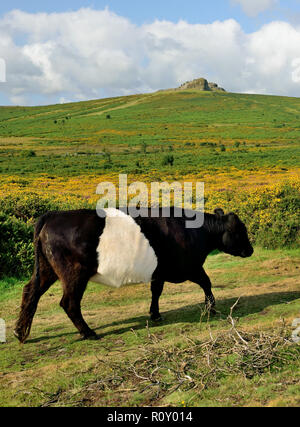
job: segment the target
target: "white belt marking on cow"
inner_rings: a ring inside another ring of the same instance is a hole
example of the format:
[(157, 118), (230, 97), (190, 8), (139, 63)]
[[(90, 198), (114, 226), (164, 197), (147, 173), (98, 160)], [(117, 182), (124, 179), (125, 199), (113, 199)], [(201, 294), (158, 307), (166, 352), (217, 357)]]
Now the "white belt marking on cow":
[(150, 245), (147, 239), (141, 231), (140, 226), (136, 223), (132, 217), (116, 209), (110, 208), (106, 210), (106, 223), (102, 234), (100, 238), (97, 250), (99, 262), (98, 270), (97, 274), (90, 279), (90, 281), (118, 288), (124, 285), (129, 284), (146, 283), (150, 282), (153, 274), (157, 266), (157, 258), (153, 249)]

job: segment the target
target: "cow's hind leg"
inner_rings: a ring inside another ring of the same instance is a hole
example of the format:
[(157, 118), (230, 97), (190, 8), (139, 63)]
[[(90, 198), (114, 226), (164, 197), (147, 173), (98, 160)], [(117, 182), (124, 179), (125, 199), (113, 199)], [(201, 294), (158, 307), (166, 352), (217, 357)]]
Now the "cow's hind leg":
[(162, 293), (164, 285), (164, 281), (162, 280), (154, 280), (151, 282), (152, 300), (151, 306), (150, 308), (151, 320), (156, 321), (162, 320), (162, 318), (159, 312), (159, 299)]
[(87, 324), (84, 320), (81, 311), (81, 301), (89, 279), (88, 275), (84, 274), (77, 274), (75, 277), (62, 279), (64, 293), (60, 304), (70, 319), (78, 330), (83, 339), (97, 339), (97, 335)]
[(18, 320), (15, 327), (14, 333), (21, 343), (25, 342), (29, 335), (34, 315), (36, 311), (39, 300), (41, 297), (57, 279), (57, 276), (44, 256), (40, 252), (38, 260), (38, 265), (35, 266), (35, 271), (30, 281), (23, 289), (21, 308)]

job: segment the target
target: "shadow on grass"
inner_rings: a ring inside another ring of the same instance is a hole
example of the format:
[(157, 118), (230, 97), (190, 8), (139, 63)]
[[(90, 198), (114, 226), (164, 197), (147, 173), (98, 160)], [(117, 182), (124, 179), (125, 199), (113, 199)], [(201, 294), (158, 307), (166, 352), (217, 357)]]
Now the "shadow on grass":
[[(234, 310), (234, 317), (240, 318), (257, 313), (264, 315), (263, 311), (269, 307), (288, 303), (300, 298), (300, 292), (290, 292), (268, 293), (259, 295), (242, 297)], [(160, 325), (158, 326), (170, 325), (180, 323), (199, 323), (201, 315), (205, 310), (204, 305), (199, 303), (185, 306), (175, 310), (171, 310), (166, 312), (162, 312), (163, 321), (159, 323), (149, 321), (150, 326)], [(119, 335), (134, 330), (144, 329), (149, 318), (146, 314), (145, 316), (131, 317), (125, 320), (121, 320), (102, 325), (94, 329), (99, 335), (100, 341), (104, 336), (115, 335)], [(230, 309), (238, 298), (228, 298), (226, 299), (221, 299), (217, 301), (217, 314), (209, 319), (211, 321), (217, 321), (225, 318), (230, 314)], [(62, 333), (55, 335), (46, 334), (47, 336), (27, 340), (28, 343), (35, 343), (56, 338), (71, 336), (78, 336), (78, 333), (75, 329), (74, 332)], [(116, 329), (101, 333), (103, 329), (116, 327)], [(129, 326), (119, 328), (117, 326), (126, 324)], [(74, 342), (80, 341), (77, 338)], [(207, 314), (203, 319), (207, 319)]]
[[(265, 314), (262, 312), (270, 306), (285, 304), (300, 298), (300, 292), (293, 291), (293, 292), (270, 293), (260, 295), (241, 297), (239, 302), (234, 309), (234, 317), (238, 317), (240, 318), (257, 313)], [(167, 325), (179, 323), (197, 323), (200, 321), (201, 313), (205, 312), (204, 304), (194, 304), (165, 312), (161, 312), (163, 319), (163, 321), (159, 323), (161, 325)], [(210, 317), (209, 321), (215, 321), (223, 319), (226, 319), (230, 312), (230, 309), (237, 300), (237, 298), (229, 298), (218, 300), (216, 304), (217, 314)], [(134, 326), (134, 330), (145, 328), (146, 321), (149, 320), (149, 316), (140, 316), (121, 321), (114, 322), (107, 324), (95, 329), (97, 331), (106, 328), (128, 323), (141, 323)], [(102, 334), (101, 337), (112, 334), (121, 334), (132, 329), (132, 325), (131, 327), (119, 329)], [(150, 321), (149, 325), (153, 326), (159, 324), (154, 322)], [(207, 320), (207, 315), (203, 318)]]

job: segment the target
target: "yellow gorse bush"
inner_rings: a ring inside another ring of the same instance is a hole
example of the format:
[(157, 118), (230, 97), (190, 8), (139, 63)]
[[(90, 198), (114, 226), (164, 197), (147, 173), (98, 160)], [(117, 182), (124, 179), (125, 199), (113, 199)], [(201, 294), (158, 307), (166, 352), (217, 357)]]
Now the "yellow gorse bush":
[[(295, 175), (282, 182), (270, 183), (264, 186), (236, 187), (231, 188), (224, 173), (224, 188), (212, 188), (207, 185), (205, 189), (205, 211), (211, 212), (219, 206), (228, 212), (232, 211), (238, 213), (249, 229), (251, 238), (258, 243), (260, 239), (259, 232), (272, 234), (275, 225), (280, 221), (283, 227), (282, 233), (285, 233), (284, 227), (293, 221), (293, 230), (294, 236), (289, 236), (288, 241), (297, 241), (298, 237), (299, 206), (300, 182), (299, 176)], [(27, 219), (36, 218), (37, 214), (43, 213), (43, 209), (62, 209), (95, 208), (100, 196), (96, 194), (97, 185), (101, 182), (111, 182), (118, 188), (119, 178), (118, 174), (109, 174), (100, 176), (82, 176), (65, 179), (61, 178), (49, 179), (43, 175), (28, 181), (7, 177), (1, 177), (0, 196), (0, 209), (10, 213), (19, 208), (18, 215), (22, 216), (22, 209), (27, 213), (23, 216)], [(140, 175), (128, 177), (128, 184), (138, 178), (139, 182), (147, 182), (150, 196), (150, 185), (149, 176)], [(200, 180), (196, 177), (186, 176), (184, 181), (192, 181)], [(169, 183), (174, 182), (169, 176)]]
[[(60, 178), (49, 182), (43, 177), (35, 178), (30, 183), (19, 180), (6, 178), (7, 182), (2, 183), (0, 193), (0, 233), (2, 237), (0, 241), (0, 268), (1, 274), (26, 276), (30, 274), (33, 262), (33, 247), (32, 243), (33, 231), (33, 225), (39, 215), (52, 210), (66, 210), (84, 208), (95, 209), (100, 196), (96, 194), (96, 188), (99, 183), (99, 177), (80, 177), (69, 179), (66, 183)], [(294, 177), (287, 180), (285, 182), (247, 188), (219, 189), (206, 189), (205, 196), (205, 212), (212, 212), (216, 207), (221, 207), (227, 212), (232, 211), (238, 213), (246, 225), (253, 243), (269, 248), (300, 245), (299, 221), (300, 215), (300, 180)], [(118, 175), (102, 177), (101, 181), (112, 182), (118, 185)], [(18, 259), (19, 263), (14, 262)]]

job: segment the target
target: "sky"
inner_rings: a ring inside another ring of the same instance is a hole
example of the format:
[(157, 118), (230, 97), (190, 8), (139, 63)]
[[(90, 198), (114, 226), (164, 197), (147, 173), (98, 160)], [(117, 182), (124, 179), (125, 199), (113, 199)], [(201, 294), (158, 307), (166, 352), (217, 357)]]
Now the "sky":
[(300, 97), (300, 0), (150, 0), (73, 0), (15, 1), (0, 3), (0, 105), (40, 105), (150, 92), (161, 89), (176, 87), (186, 81), (200, 77), (204, 77), (231, 92), (267, 94)]

